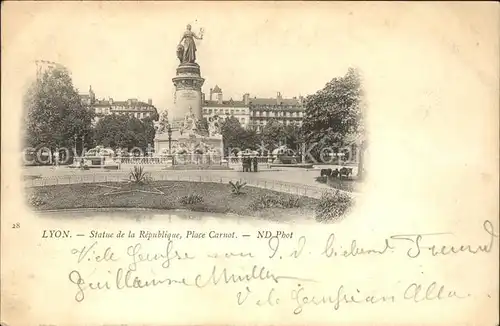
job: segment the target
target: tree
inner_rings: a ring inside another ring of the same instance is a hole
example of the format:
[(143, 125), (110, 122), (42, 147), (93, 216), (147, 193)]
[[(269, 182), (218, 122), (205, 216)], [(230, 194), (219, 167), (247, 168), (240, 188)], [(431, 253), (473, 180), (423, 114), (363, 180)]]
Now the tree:
[(142, 119), (142, 123), (144, 127), (146, 143), (147, 145), (145, 146), (152, 145), (156, 134), (156, 130), (154, 124), (154, 119), (150, 117), (147, 117)]
[(245, 128), (243, 132), (240, 136), (240, 142), (241, 148), (246, 149), (257, 150), (258, 146), (260, 143), (260, 139), (259, 135), (256, 130), (248, 128), (246, 130)]
[(153, 142), (155, 135), (155, 131), (152, 119), (146, 118), (142, 121), (134, 117), (126, 115), (107, 115), (98, 121), (94, 129), (94, 140), (97, 145), (101, 145), (105, 147), (109, 147), (114, 149), (119, 148), (130, 150), (133, 148), (140, 148), (145, 153), (149, 144)]
[(285, 143), (287, 147), (295, 151), (299, 149), (302, 143), (302, 136), (301, 129), (298, 125), (292, 124), (284, 126), (284, 133)]
[(27, 146), (36, 148), (47, 147), (53, 150), (57, 148), (73, 148), (75, 145), (75, 136), (79, 138), (86, 135), (85, 142), (88, 143), (91, 133), (94, 114), (93, 110), (83, 105), (77, 91), (73, 86), (72, 80), (67, 69), (55, 68), (45, 72), (40, 79), (32, 83), (25, 94), (23, 100), (25, 115), (25, 123), (26, 127), (24, 138)]
[(280, 145), (284, 145), (286, 142), (284, 125), (275, 119), (269, 119), (269, 120), (264, 127), (260, 135), (261, 140), (266, 148), (271, 151), (276, 148)]
[(230, 149), (238, 149), (243, 150), (246, 148), (242, 148), (241, 135), (245, 133), (245, 129), (241, 125), (238, 119), (232, 116), (225, 120), (222, 124), (221, 132), (223, 137), (224, 147), (225, 154), (229, 154)]
[(327, 147), (338, 149), (342, 147), (352, 145), (354, 140), (359, 138), (362, 132), (363, 126), (362, 116), (363, 106), (362, 98), (363, 96), (360, 73), (355, 68), (349, 68), (345, 76), (339, 78), (335, 78), (315, 94), (311, 95), (306, 98), (306, 118), (302, 125), (304, 139), (309, 146), (315, 145), (311, 153), (316, 158), (318, 158), (321, 150)]
[(301, 133), (301, 128), (297, 125), (294, 124), (286, 125), (282, 123), (275, 119), (270, 119), (263, 129), (260, 135), (261, 140), (268, 150), (272, 151), (281, 145), (286, 145), (290, 149), (295, 151), (299, 149), (302, 142)]

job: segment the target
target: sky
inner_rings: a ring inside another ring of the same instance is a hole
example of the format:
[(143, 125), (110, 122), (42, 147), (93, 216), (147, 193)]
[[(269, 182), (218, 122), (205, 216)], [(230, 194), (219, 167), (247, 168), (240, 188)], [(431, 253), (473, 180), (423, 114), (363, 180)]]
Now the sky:
[[(492, 68), (486, 64), (498, 53), (493, 44), (479, 43), (481, 37), (488, 37), (468, 28), (465, 36), (460, 16), (467, 8), (451, 4), (445, 8), (439, 3), (428, 5), (377, 3), (365, 3), (245, 2), (241, 3), (225, 2), (214, 3), (206, 2), (119, 2), (51, 2), (39, 4), (29, 3), (10, 6), (18, 14), (6, 26), (4, 35), (19, 51), (13, 54), (19, 67), (16, 73), (24, 76), (35, 73), (34, 60), (41, 59), (59, 62), (71, 70), (75, 86), (83, 93), (91, 85), (98, 98), (112, 98), (116, 100), (135, 98), (145, 101), (150, 98), (160, 111), (172, 105), (174, 89), (172, 81), (178, 62), (174, 51), (188, 23), (193, 25), (193, 31), (198, 32), (201, 26), (205, 30), (204, 39), (197, 42), (197, 59), (205, 82), (202, 90), (208, 95), (209, 89), (217, 84), (224, 90), (224, 99), (240, 99), (247, 91), (251, 96), (274, 97), (278, 91), (285, 97), (313, 94), (334, 77), (344, 75), (350, 66), (359, 67), (375, 89), (386, 83), (412, 83), (413, 75), (421, 73), (427, 68), (433, 71), (444, 69), (440, 64), (447, 64), (451, 55), (460, 47), (462, 64), (486, 59), (483, 69), (485, 75)], [(479, 27), (483, 23), (481, 14), (471, 17)], [(481, 50), (467, 52), (476, 40)]]

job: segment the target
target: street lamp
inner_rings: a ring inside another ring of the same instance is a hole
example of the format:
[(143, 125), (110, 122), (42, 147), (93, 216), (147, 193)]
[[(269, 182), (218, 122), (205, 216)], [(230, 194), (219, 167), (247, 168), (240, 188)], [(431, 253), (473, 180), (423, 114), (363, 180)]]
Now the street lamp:
[(75, 133), (74, 138), (74, 156), (77, 156), (77, 136)]
[(172, 125), (168, 124), (167, 132), (168, 134), (169, 149), (169, 153), (171, 156), (171, 149), (172, 131), (171, 126)]

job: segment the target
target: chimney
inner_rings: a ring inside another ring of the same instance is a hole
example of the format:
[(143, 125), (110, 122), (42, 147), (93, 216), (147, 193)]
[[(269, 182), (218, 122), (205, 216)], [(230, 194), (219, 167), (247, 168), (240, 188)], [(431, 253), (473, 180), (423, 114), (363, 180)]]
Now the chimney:
[(243, 96), (243, 100), (245, 105), (249, 105), (249, 93), (245, 93)]
[(209, 98), (211, 102), (213, 99), (212, 97), (213, 93), (213, 88), (210, 88), (210, 97)]
[(152, 106), (152, 99), (148, 99), (148, 105)]
[(111, 104), (112, 106), (113, 102), (113, 98), (109, 98), (109, 104)]

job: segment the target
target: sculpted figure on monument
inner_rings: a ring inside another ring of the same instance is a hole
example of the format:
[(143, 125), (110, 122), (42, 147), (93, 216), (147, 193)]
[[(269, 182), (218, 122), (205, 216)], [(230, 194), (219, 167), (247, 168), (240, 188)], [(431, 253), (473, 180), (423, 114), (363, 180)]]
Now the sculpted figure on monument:
[(216, 130), (215, 130), (213, 122), (211, 116), (208, 120), (208, 130), (209, 136), (213, 136), (215, 134)]
[(167, 132), (168, 126), (169, 126), (168, 111), (166, 110), (162, 112), (162, 113), (160, 116), (159, 121), (155, 121), (154, 124), (155, 130), (159, 133), (163, 133)]
[(183, 124), (182, 122), (181, 131), (181, 135), (183, 132), (187, 132), (189, 134), (191, 134), (195, 132), (196, 128), (196, 119), (194, 114), (192, 111), (192, 107), (189, 107), (189, 111), (185, 116)]
[(212, 136), (220, 135), (221, 133), (221, 128), (222, 126), (220, 118), (216, 117), (213, 117), (209, 118), (209, 135)]
[(195, 33), (191, 31), (191, 25), (187, 24), (187, 28), (182, 37), (177, 48), (177, 56), (181, 63), (195, 63), (196, 59), (196, 50), (197, 52), (196, 46), (195, 39), (202, 40), (203, 38), (203, 29), (200, 29), (200, 36), (196, 35)]

